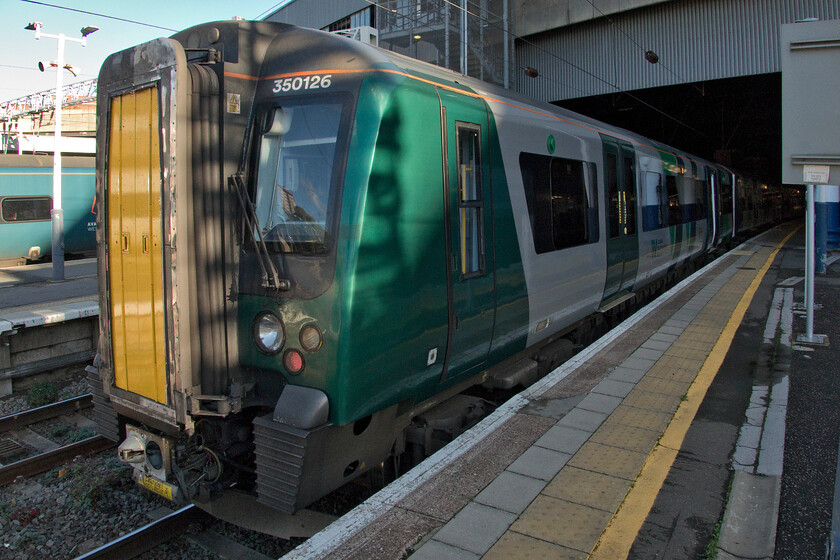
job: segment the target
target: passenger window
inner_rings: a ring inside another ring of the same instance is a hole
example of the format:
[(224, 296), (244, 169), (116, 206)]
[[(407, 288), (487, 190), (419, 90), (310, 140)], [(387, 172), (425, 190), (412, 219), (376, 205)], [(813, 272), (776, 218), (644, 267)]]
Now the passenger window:
[(597, 180), (595, 164), (580, 161), (534, 154), (521, 153), (520, 164), (536, 254), (597, 242), (598, 238), (597, 205)]
[(643, 210), (643, 227), (644, 231), (650, 231), (662, 228), (667, 225), (667, 197), (664, 196), (661, 174), (652, 172), (646, 172), (645, 177), (645, 198)]
[(612, 153), (606, 153), (606, 175), (609, 199), (609, 216), (610, 238), (615, 238), (619, 236), (620, 232), (620, 224), (621, 220), (620, 211), (621, 206), (619, 197), (618, 170), (617, 156)]
[(668, 197), (668, 211), (669, 217), (668, 224), (672, 226), (683, 224), (682, 212), (676, 180), (676, 177), (672, 175), (666, 175), (666, 189)]
[(631, 157), (623, 157), (624, 166), (623, 170), (624, 188), (624, 209), (625, 235), (632, 235), (636, 234), (636, 192), (635, 169), (634, 159)]
[(483, 199), (483, 194), (481, 185), (480, 128), (472, 125), (457, 124), (458, 173), (460, 229), (461, 277), (477, 276), (484, 273)]
[(49, 221), (51, 218), (52, 198), (48, 196), (30, 196), (28, 197), (4, 197), (0, 203), (2, 218), (3, 222), (10, 222)]

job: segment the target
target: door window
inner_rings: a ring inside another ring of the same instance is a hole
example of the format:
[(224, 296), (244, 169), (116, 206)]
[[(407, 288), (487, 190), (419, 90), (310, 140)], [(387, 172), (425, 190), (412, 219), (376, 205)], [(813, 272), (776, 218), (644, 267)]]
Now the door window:
[(462, 278), (484, 274), (483, 200), (480, 153), (480, 127), (461, 123), (456, 123), (457, 143), (459, 228), (461, 263), (461, 272)]
[(636, 194), (634, 158), (626, 155), (623, 158), (623, 182), (624, 190), (623, 197), (624, 215), (622, 216), (624, 223), (624, 231), (625, 235), (636, 235)]

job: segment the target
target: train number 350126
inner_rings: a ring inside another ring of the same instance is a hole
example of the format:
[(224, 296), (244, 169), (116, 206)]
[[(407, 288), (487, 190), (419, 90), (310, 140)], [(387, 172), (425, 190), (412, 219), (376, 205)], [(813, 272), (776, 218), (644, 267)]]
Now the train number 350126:
[(274, 86), (272, 90), (275, 93), (294, 91), (317, 89), (325, 89), (331, 86), (332, 74), (318, 75), (291, 77), (274, 80)]

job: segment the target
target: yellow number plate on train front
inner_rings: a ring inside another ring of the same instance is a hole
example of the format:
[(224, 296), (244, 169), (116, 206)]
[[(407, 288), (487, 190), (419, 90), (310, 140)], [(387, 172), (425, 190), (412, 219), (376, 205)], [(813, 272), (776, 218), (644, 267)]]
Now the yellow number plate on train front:
[(173, 502), (173, 487), (169, 484), (147, 476), (143, 474), (139, 474), (138, 479), (138, 484)]

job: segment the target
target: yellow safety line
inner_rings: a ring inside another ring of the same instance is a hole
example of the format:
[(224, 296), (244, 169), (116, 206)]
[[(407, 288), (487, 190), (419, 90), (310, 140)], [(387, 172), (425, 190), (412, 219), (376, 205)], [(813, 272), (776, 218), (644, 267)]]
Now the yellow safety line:
[(778, 244), (754, 278), (730, 317), (722, 333), (686, 394), (674, 417), (657, 445), (649, 456), (635, 482), (590, 555), (590, 560), (613, 560), (626, 558), (635, 539), (650, 511), (664, 481), (680, 449), (685, 436), (708, 389), (720, 368), (746, 312), (763, 278), (782, 246), (799, 230), (798, 226)]

